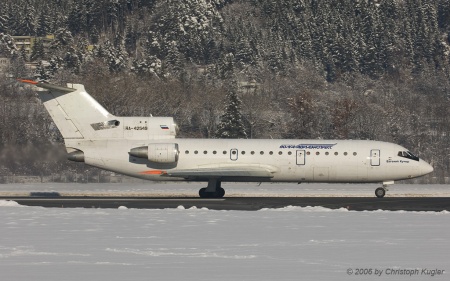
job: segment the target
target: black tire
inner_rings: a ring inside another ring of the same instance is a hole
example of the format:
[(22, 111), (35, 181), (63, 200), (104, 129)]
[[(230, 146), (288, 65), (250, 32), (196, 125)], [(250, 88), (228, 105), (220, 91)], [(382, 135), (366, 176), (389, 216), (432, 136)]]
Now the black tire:
[(202, 188), (199, 190), (199, 194), (200, 198), (209, 198), (207, 197), (208, 195), (206, 192), (206, 188)]
[(219, 188), (216, 192), (217, 193), (217, 197), (215, 198), (223, 198), (225, 194), (225, 190), (223, 188)]
[(376, 197), (381, 198), (383, 198), (384, 197), (386, 193), (385, 189), (380, 187), (381, 188), (377, 188), (375, 191), (375, 193)]
[(206, 188), (202, 188), (199, 190), (199, 194), (200, 198), (220, 198), (224, 197), (225, 193), (225, 190), (222, 188), (218, 188), (216, 192), (206, 192)]

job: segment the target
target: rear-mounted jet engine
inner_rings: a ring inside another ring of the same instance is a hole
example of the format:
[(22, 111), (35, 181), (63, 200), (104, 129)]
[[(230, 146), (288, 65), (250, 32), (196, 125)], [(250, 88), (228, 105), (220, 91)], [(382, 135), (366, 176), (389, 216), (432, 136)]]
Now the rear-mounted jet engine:
[(157, 144), (150, 144), (147, 146), (138, 147), (130, 149), (129, 155), (134, 157), (147, 159), (152, 162), (157, 163), (172, 164), (178, 162), (179, 154), (178, 144), (172, 143), (159, 143)]

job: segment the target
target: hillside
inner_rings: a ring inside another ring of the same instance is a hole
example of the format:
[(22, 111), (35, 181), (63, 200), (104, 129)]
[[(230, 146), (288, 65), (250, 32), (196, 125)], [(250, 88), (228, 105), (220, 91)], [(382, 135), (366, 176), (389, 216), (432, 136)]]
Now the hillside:
[[(214, 137), (229, 91), (237, 92), (242, 103), (241, 109), (247, 136), (253, 138), (332, 138), (375, 139), (399, 143), (415, 151), (435, 166), (435, 172), (425, 180), (429, 182), (449, 182), (450, 128), (450, 0), (425, 1), (421, 0), (351, 1), (252, 0), (246, 1), (212, 0), (155, 1), (133, 0), (57, 0), (3, 0), (0, 5), (0, 55), (10, 59), (12, 65), (6, 72), (15, 76), (33, 76), (56, 83), (76, 82), (85, 84), (88, 91), (113, 113), (119, 115), (137, 115), (174, 116), (181, 128), (181, 137)], [(61, 146), (55, 163), (52, 147), (61, 142), (61, 137), (49, 121), (49, 117), (36, 102), (31, 91), (21, 88), (3, 75), (0, 79), (0, 175), (16, 174), (62, 173), (84, 168), (65, 162)], [(44, 50), (38, 45), (27, 55), (8, 36), (44, 36), (52, 33), (55, 39)], [(32, 72), (23, 65), (30, 60), (39, 65)]]

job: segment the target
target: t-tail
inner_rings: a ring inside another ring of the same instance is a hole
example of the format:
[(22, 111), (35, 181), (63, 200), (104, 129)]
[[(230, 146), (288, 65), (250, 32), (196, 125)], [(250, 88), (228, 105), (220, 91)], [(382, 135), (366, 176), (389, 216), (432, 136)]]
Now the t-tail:
[(103, 138), (102, 134), (99, 134), (96, 128), (102, 125), (113, 127), (118, 125), (115, 116), (110, 113), (87, 93), (83, 85), (79, 84), (69, 84), (65, 87), (29, 80), (19, 80), (47, 90), (38, 92), (39, 97), (65, 140), (70, 139), (94, 139)]
[(173, 139), (176, 135), (176, 125), (171, 117), (119, 117), (110, 113), (90, 95), (87, 92), (82, 84), (69, 84), (65, 87), (29, 80), (19, 79), (20, 82), (31, 84), (44, 89), (38, 91), (38, 95), (63, 137), (68, 151), (70, 160), (78, 161), (82, 161), (83, 157), (79, 150), (74, 148), (74, 144), (87, 141), (116, 140), (124, 139), (129, 140), (150, 140)]

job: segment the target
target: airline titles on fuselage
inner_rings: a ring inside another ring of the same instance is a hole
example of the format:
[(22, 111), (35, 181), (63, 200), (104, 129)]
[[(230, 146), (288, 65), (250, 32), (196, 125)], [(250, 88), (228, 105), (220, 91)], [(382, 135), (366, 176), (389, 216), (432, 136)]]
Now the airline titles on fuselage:
[(282, 149), (322, 149), (331, 149), (337, 144), (296, 144), (298, 145), (292, 144), (284, 144), (279, 147)]

